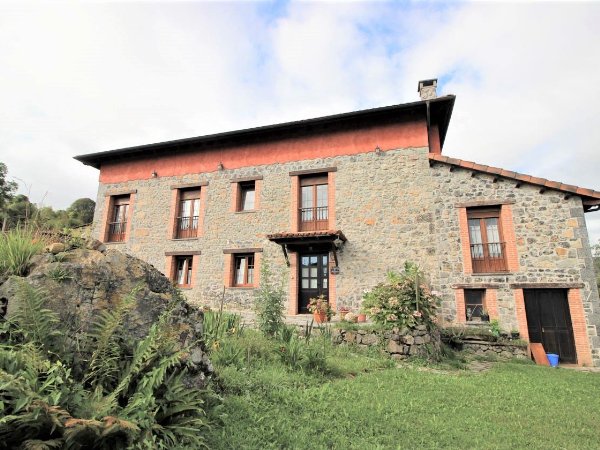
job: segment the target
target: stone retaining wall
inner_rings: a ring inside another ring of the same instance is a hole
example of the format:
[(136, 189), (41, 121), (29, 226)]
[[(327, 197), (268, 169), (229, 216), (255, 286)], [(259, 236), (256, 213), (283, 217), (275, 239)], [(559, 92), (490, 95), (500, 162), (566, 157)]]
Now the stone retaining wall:
[(517, 342), (510, 340), (502, 340), (500, 341), (490, 340), (488, 336), (464, 336), (458, 341), (452, 341), (447, 337), (442, 337), (442, 341), (446, 343), (456, 350), (480, 356), (494, 356), (503, 359), (509, 359), (513, 358), (528, 359), (527, 345), (521, 342)]
[(392, 358), (400, 360), (412, 356), (425, 356), (440, 349), (440, 333), (436, 331), (430, 332), (425, 325), (419, 325), (413, 331), (406, 328), (401, 329), (395, 328), (391, 330), (376, 330), (360, 329), (356, 330), (334, 329), (332, 333), (332, 339), (335, 344), (355, 344), (361, 347), (376, 347), (380, 348), (390, 355)]

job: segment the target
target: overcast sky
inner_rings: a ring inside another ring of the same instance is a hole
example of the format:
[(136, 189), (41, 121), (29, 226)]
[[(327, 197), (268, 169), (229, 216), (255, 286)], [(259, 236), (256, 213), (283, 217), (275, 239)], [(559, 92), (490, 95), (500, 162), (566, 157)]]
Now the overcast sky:
[[(599, 190), (600, 136), (600, 57), (600, 3), (429, 3), (343, 2), (321, 3), (267, 2), (217, 3), (183, 2), (127, 3), (0, 2), (0, 159), (32, 201), (63, 209), (79, 197), (95, 197), (99, 172), (72, 159), (74, 155), (418, 100), (417, 80), (436, 77), (440, 80), (439, 93), (458, 95), (443, 154)], [(593, 243), (600, 239), (600, 212), (585, 214)]]

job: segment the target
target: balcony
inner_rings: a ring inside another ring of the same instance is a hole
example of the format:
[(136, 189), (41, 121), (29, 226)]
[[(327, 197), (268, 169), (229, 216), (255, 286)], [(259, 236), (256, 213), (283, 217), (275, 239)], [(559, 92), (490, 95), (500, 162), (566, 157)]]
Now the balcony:
[(473, 273), (484, 273), (505, 272), (507, 271), (507, 267), (505, 255), (505, 243), (501, 242), (494, 243), (470, 244)]
[(125, 241), (127, 225), (126, 221), (121, 222), (109, 222), (107, 242), (121, 242)]
[(176, 238), (179, 239), (193, 238), (197, 237), (198, 232), (198, 228), (199, 216), (183, 216), (183, 217), (177, 217)]
[(317, 207), (299, 208), (299, 219), (300, 231), (314, 231), (327, 230), (329, 225), (328, 220), (328, 209), (327, 205), (322, 207)]

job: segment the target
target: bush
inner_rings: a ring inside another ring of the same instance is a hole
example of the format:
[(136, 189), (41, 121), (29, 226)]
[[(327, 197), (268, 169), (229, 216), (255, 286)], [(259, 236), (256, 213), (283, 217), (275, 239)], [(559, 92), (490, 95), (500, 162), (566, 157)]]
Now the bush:
[(14, 275), (21, 276), (26, 275), (29, 268), (32, 257), (43, 249), (46, 244), (45, 241), (39, 233), (31, 227), (24, 226), (12, 229), (5, 233), (0, 233), (0, 275)]
[(260, 287), (256, 295), (255, 306), (259, 329), (266, 335), (275, 337), (284, 323), (284, 307), (286, 296), (283, 284), (283, 276), (279, 280), (275, 280), (275, 275), (271, 270), (267, 260), (264, 260), (261, 266)]
[(398, 274), (389, 270), (387, 274), (387, 282), (378, 284), (374, 289), (364, 295), (363, 299), (362, 310), (371, 317), (374, 322), (389, 327), (405, 327), (412, 328), (423, 323), (429, 327), (433, 325), (438, 298), (424, 282), (425, 278), (423, 274), (415, 264), (407, 262), (402, 273)]

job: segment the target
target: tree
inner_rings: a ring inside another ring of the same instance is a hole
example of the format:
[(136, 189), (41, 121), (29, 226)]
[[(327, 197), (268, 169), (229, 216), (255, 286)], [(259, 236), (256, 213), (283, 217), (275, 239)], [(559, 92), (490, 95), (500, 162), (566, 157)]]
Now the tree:
[(26, 195), (20, 194), (12, 197), (5, 207), (3, 220), (3, 229), (10, 228), (27, 222), (35, 216), (37, 209), (35, 205), (29, 201), (29, 199)]
[(70, 226), (79, 226), (86, 225), (92, 223), (94, 214), (95, 206), (95, 202), (88, 198), (79, 198), (72, 203), (67, 210), (68, 216), (70, 220)]
[(8, 215), (6, 209), (7, 204), (13, 197), (14, 192), (16, 191), (18, 186), (16, 182), (7, 180), (7, 175), (8, 171), (7, 167), (4, 163), (0, 162), (0, 219), (2, 222), (2, 231), (6, 228), (8, 219)]

